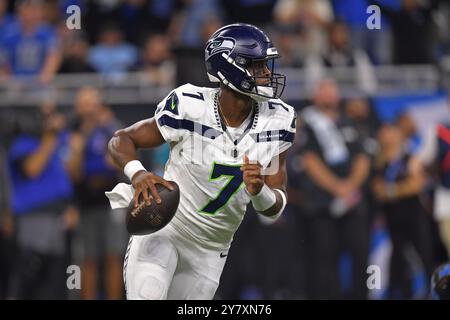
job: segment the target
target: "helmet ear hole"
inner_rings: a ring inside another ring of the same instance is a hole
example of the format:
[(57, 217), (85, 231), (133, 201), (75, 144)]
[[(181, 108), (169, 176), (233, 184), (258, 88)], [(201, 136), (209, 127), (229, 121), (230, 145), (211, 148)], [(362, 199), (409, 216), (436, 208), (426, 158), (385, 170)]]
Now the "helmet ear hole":
[(249, 64), (250, 60), (246, 58), (241, 56), (237, 56), (235, 60), (237, 64), (242, 66), (247, 67)]
[(243, 80), (241, 83), (241, 87), (246, 90), (251, 90), (254, 84), (253, 84), (248, 80)]

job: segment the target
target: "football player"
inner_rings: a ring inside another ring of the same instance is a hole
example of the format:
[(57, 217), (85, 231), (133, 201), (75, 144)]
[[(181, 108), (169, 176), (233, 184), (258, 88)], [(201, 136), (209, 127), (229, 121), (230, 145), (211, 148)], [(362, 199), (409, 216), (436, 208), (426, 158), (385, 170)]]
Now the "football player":
[[(210, 80), (220, 84), (220, 88), (208, 88), (185, 84), (172, 91), (158, 106), (153, 118), (143, 120), (125, 129), (117, 131), (109, 142), (109, 153), (129, 178), (135, 191), (134, 198), (136, 207), (140, 194), (149, 203), (153, 201), (161, 202), (154, 184), (162, 184), (171, 190), (170, 179), (178, 183), (181, 195), (178, 209), (174, 217), (166, 227), (152, 234), (131, 237), (124, 264), (124, 279), (128, 299), (212, 299), (218, 287), (220, 278), (233, 237), (245, 214), (247, 205), (250, 201), (256, 211), (270, 220), (277, 220), (286, 205), (286, 185), (287, 179), (285, 166), (286, 152), (294, 141), (296, 113), (293, 108), (279, 99), (285, 86), (285, 76), (274, 72), (274, 62), (280, 55), (266, 34), (255, 26), (244, 24), (231, 24), (218, 29), (207, 42), (205, 50), (206, 69)], [(168, 142), (171, 149), (164, 173), (164, 179), (146, 170), (137, 159), (136, 152), (137, 148), (152, 148)]]

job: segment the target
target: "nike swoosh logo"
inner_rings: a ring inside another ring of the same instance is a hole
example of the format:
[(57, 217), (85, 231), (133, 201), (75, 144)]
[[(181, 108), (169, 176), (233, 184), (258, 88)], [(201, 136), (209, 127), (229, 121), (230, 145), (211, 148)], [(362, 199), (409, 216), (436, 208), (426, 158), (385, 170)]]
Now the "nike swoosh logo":
[(172, 96), (171, 103), (171, 109), (174, 110), (176, 105), (175, 106), (174, 100), (174, 96)]
[(227, 256), (229, 254), (220, 253), (220, 257), (223, 258)]

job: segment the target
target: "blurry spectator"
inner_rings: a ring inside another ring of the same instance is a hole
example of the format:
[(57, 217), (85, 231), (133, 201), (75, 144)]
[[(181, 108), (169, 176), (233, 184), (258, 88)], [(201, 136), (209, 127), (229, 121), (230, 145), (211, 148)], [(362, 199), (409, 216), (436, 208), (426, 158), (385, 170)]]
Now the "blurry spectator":
[(8, 290), (8, 285), (10, 281), (11, 268), (14, 257), (14, 219), (11, 208), (11, 190), (8, 167), (8, 152), (12, 138), (15, 134), (16, 128), (16, 117), (14, 114), (15, 108), (1, 107), (0, 110), (0, 300), (6, 299)]
[(444, 55), (450, 55), (450, 33), (447, 31), (450, 30), (450, 3), (446, 0), (432, 0), (436, 3), (433, 14), (437, 29), (438, 40), (439, 42), (437, 50), (438, 58), (440, 58)]
[(366, 98), (360, 97), (355, 97), (353, 98), (349, 98), (345, 103), (345, 113), (348, 118), (353, 121), (354, 124), (361, 137), (365, 151), (372, 157), (374, 157), (377, 150), (377, 144), (376, 137), (378, 130), (380, 126), (380, 121), (374, 111), (369, 102)]
[[(382, 127), (379, 133), (380, 150), (376, 160), (376, 174), (372, 183), (373, 190), (377, 200), (381, 203), (393, 249), (391, 257), (389, 279), (390, 283), (389, 290), (391, 299), (405, 299), (412, 298), (412, 284), (414, 267), (408, 264), (408, 254), (411, 246), (419, 256), (421, 264), (425, 272), (426, 279), (430, 279), (432, 268), (432, 253), (430, 224), (422, 207), (419, 196), (424, 186), (424, 173), (419, 160), (404, 149), (404, 139), (401, 130), (393, 125), (387, 124)], [(414, 298), (426, 298), (427, 290), (423, 296)]]
[(22, 0), (17, 2), (18, 18), (18, 22), (11, 25), (6, 29), (1, 41), (2, 50), (6, 53), (6, 64), (3, 69), (11, 75), (37, 76), (39, 82), (45, 84), (52, 80), (59, 67), (61, 59), (57, 38), (54, 29), (42, 22), (42, 1), (36, 0)]
[(5, 33), (8, 29), (15, 21), (14, 16), (9, 15), (7, 11), (8, 7), (8, 0), (0, 0), (0, 79), (8, 76), (7, 67), (7, 55), (6, 48), (4, 48), (2, 44)]
[(4, 33), (10, 25), (16, 22), (16, 18), (12, 15), (11, 15), (7, 12), (8, 6), (8, 1), (6, 0), (0, 0), (0, 35), (3, 35)]
[[(329, 0), (282, 0), (277, 2), (274, 11), (275, 25), (282, 29), (290, 30), (296, 30), (299, 36), (299, 26), (302, 30), (301, 44), (305, 55), (314, 54), (320, 54), (325, 50), (327, 41), (326, 34), (326, 29), (333, 19), (333, 13)], [(281, 32), (280, 36), (284, 35)], [(283, 54), (283, 60), (285, 59)]]
[(83, 0), (82, 3), (85, 10), (82, 11), (87, 13), (84, 21), (86, 24), (85, 30), (89, 30), (88, 37), (89, 35), (89, 42), (93, 43), (98, 40), (98, 38), (104, 25), (109, 23), (111, 21), (116, 21), (116, 22), (120, 20), (120, 7), (122, 0)]
[(5, 144), (5, 135), (0, 131), (0, 137), (2, 142), (0, 146), (0, 299), (5, 300), (9, 282), (9, 278), (11, 269), (13, 233), (13, 219), (10, 207), (10, 194), (9, 189), (10, 189), (7, 170)]
[(109, 24), (104, 25), (99, 37), (99, 43), (90, 49), (88, 61), (96, 70), (117, 80), (117, 77), (121, 77), (124, 73), (128, 71), (136, 64), (138, 56), (137, 49), (123, 40), (123, 34), (116, 24), (109, 23)]
[(59, 7), (60, 13), (66, 13), (68, 7), (74, 5), (80, 7), (81, 11), (87, 11), (86, 8), (86, 0), (59, 0)]
[(431, 9), (418, 0), (401, 0), (401, 10), (395, 10), (377, 0), (368, 0), (369, 3), (377, 5), (381, 8), (381, 14), (387, 17), (391, 25), (394, 39), (394, 55), (393, 59), (395, 64), (424, 64), (433, 62), (433, 53), (434, 47), (432, 34), (433, 22), (431, 14)]
[(283, 57), (280, 62), (281, 66), (286, 67), (298, 68), (303, 66), (304, 51), (300, 43), (300, 27), (296, 25), (287, 25), (277, 24), (274, 29), (275, 33), (275, 39), (277, 48), (281, 56)]
[(370, 224), (377, 223), (378, 204), (374, 196), (369, 182), (371, 181), (374, 173), (374, 162), (379, 148), (377, 138), (377, 134), (381, 124), (369, 101), (363, 97), (354, 97), (348, 99), (345, 103), (344, 107), (346, 115), (353, 123), (360, 136), (360, 140), (365, 151), (370, 158), (370, 173), (368, 178), (362, 189), (366, 198)]
[(156, 33), (161, 32), (165, 32), (169, 24), (170, 20), (178, 6), (179, 0), (167, 0), (163, 1), (157, 0), (139, 0), (99, 1), (66, 0), (63, 2), (84, 2), (85, 4), (81, 9), (82, 13), (86, 11), (85, 20), (86, 26), (85, 30), (89, 30), (88, 37), (90, 42), (96, 42), (103, 26), (111, 21), (115, 21), (123, 32), (126, 40), (135, 45), (143, 41), (142, 36), (150, 31)]
[[(177, 84), (186, 83), (186, 82), (200, 86), (210, 86), (211, 84), (207, 77), (205, 72), (198, 72), (205, 69), (204, 56), (204, 50), (203, 46), (199, 47), (183, 47), (180, 42), (180, 47), (175, 48), (175, 54), (177, 58), (176, 70)], [(215, 31), (223, 25), (220, 19), (216, 17), (209, 17), (204, 19), (199, 33), (202, 38), (202, 43), (206, 42), (212, 34)]]
[(200, 35), (203, 43), (205, 43), (213, 34), (216, 31), (221, 27), (223, 26), (223, 20), (217, 17), (208, 17), (210, 18), (204, 20), (204, 22), (201, 26), (201, 28)]
[(433, 170), (438, 178), (438, 181), (434, 196), (434, 218), (438, 221), (440, 234), (442, 240), (446, 248), (448, 257), (450, 260), (450, 120), (446, 120), (436, 126), (432, 126), (427, 133), (422, 147), (419, 153), (419, 156), (425, 165)]
[(7, 13), (8, 1), (6, 0), (0, 0), (0, 79), (3, 78), (8, 77), (9, 73), (8, 66), (7, 68), (8, 62), (7, 51), (3, 44), (3, 38), (8, 30), (12, 24), (17, 23), (15, 17)]
[[(273, 299), (280, 300), (305, 298), (305, 281), (306, 277), (304, 260), (307, 256), (304, 248), (305, 230), (306, 224), (303, 223), (303, 214), (301, 209), (305, 199), (301, 191), (302, 184), (304, 183), (305, 173), (301, 165), (298, 153), (300, 146), (297, 140), (293, 146), (293, 150), (288, 153), (286, 164), (286, 168), (289, 179), (289, 183), (288, 194), (290, 199), (285, 209), (282, 217), (274, 223), (263, 217), (257, 217), (259, 227), (256, 229), (256, 233), (253, 237), (257, 239), (250, 250), (256, 252), (255, 259), (259, 267), (261, 287), (264, 299)], [(296, 124), (297, 130), (301, 130), (301, 125), (299, 120)], [(274, 253), (270, 256), (265, 253), (269, 251)], [(280, 243), (284, 244), (280, 248)]]
[[(374, 161), (378, 150), (377, 133), (381, 124), (380, 121), (366, 98), (360, 97), (354, 97), (348, 99), (345, 103), (344, 108), (346, 116), (351, 120), (352, 120), (356, 130), (358, 131), (363, 148), (366, 153), (370, 158), (371, 162), (371, 168), (373, 168)], [(369, 177), (364, 185), (363, 189), (366, 194), (367, 207), (369, 216), (369, 220), (372, 224), (376, 216), (377, 210), (376, 201), (371, 191), (369, 182), (373, 174), (373, 170), (371, 170)]]
[(421, 139), (419, 133), (418, 133), (416, 124), (412, 116), (408, 112), (404, 112), (396, 119), (396, 124), (400, 130), (403, 137), (402, 141), (404, 141), (404, 147), (408, 153), (413, 154), (419, 151), (421, 144)]
[[(177, 15), (173, 17), (169, 32), (169, 36), (173, 37), (173, 40), (178, 46), (190, 48), (203, 48), (204, 44), (209, 38), (210, 35), (222, 25), (222, 12), (218, 0), (191, 0), (185, 1), (186, 7)], [(209, 34), (204, 34), (205, 27), (211, 26), (207, 29), (211, 30)]]
[(221, 0), (222, 7), (223, 7), (229, 21), (244, 22), (256, 25), (262, 27), (267, 24), (271, 21), (276, 0)]
[[(336, 19), (343, 21), (348, 25), (352, 41), (355, 48), (361, 49), (367, 52), (373, 63), (380, 64), (388, 64), (392, 63), (392, 34), (390, 26), (383, 15), (381, 15), (381, 29), (375, 29), (371, 30), (367, 28), (367, 20), (369, 16), (366, 11), (370, 4), (370, 0), (331, 0)], [(400, 0), (381, 0), (380, 2), (393, 9), (397, 9)]]
[(149, 0), (147, 4), (149, 13), (147, 21), (146, 20), (148, 30), (152, 30), (154, 32), (166, 32), (170, 24), (172, 19), (177, 18), (177, 14), (173, 14), (182, 6), (183, 2), (189, 3), (191, 1), (167, 0), (163, 1), (157, 0)]
[(148, 30), (154, 30), (152, 29), (147, 29), (145, 25), (148, 20), (148, 15), (149, 11), (146, 7), (146, 0), (127, 0), (122, 2), (119, 13), (120, 15), (120, 26), (125, 34), (125, 38), (133, 44), (137, 44), (141, 40), (140, 36)]
[[(121, 210), (112, 211), (103, 193), (114, 187), (119, 181), (118, 175), (106, 151), (109, 138), (122, 126), (114, 117), (110, 109), (103, 105), (99, 91), (91, 87), (82, 87), (77, 94), (75, 104), (76, 120), (73, 126), (74, 134), (71, 143), (75, 151), (72, 155), (70, 163), (70, 170), (72, 177), (76, 183), (77, 200), (81, 215), (79, 234), (79, 239), (82, 251), (81, 256), (82, 284), (81, 293), (83, 299), (95, 299), (101, 297), (97, 284), (104, 283), (105, 299), (123, 299), (122, 256), (127, 244), (127, 234), (124, 225), (125, 213)], [(100, 265), (104, 265), (104, 273), (100, 273)]]
[(43, 2), (43, 7), (42, 14), (43, 14), (42, 18), (44, 22), (52, 25), (56, 25), (58, 22), (60, 18), (59, 4), (59, 0), (46, 0), (44, 1)]
[(82, 34), (78, 33), (77, 34), (73, 33), (71, 38), (64, 43), (63, 50), (63, 58), (62, 63), (59, 70), (60, 73), (82, 73), (95, 72), (95, 70), (92, 66), (87, 60), (89, 45), (87, 41)]
[[(351, 39), (346, 25), (341, 22), (334, 22), (329, 28), (329, 41), (327, 49), (320, 55), (310, 55), (306, 62), (308, 78), (312, 84), (325, 76), (327, 72), (327, 68), (332, 68), (333, 75), (338, 77), (342, 75), (344, 81), (348, 76), (349, 71), (346, 67), (354, 67), (354, 73), (351, 79), (355, 86), (358, 86), (365, 94), (372, 94), (375, 92), (377, 85), (374, 72), (373, 67), (366, 53), (359, 49), (354, 49), (351, 44)], [(339, 67), (345, 67), (342, 69)]]
[(155, 35), (149, 36), (144, 46), (142, 54), (142, 59), (138, 67), (138, 70), (144, 72), (147, 81), (151, 84), (157, 86), (174, 86), (176, 66), (170, 50), (170, 46), (167, 36), (157, 34)]
[[(306, 270), (307, 264), (304, 262), (312, 256), (308, 249), (309, 244), (305, 242), (307, 229), (308, 225), (305, 221), (304, 205), (307, 200), (302, 192), (304, 184), (307, 183), (306, 174), (299, 155), (300, 142), (301, 138), (295, 140), (292, 150), (288, 154), (286, 165), (287, 174), (289, 178), (288, 197), (289, 200), (284, 212), (284, 219), (273, 225), (264, 225), (259, 228), (259, 235), (261, 238), (258, 242), (262, 251), (265, 245), (275, 245), (281, 243), (285, 244), (282, 249), (278, 246), (278, 250), (274, 247), (272, 251), (278, 255), (270, 257), (262, 252), (259, 256), (272, 261), (268, 262), (263, 260), (262, 264), (267, 266), (264, 270), (265, 272), (263, 280), (265, 291), (265, 297), (269, 299), (306, 299), (306, 280), (310, 274), (310, 270)], [(297, 120), (297, 132), (301, 131), (301, 121)], [(275, 277), (271, 278), (271, 273), (278, 271)], [(300, 119), (299, 115), (296, 119)]]
[(37, 123), (39, 135), (19, 134), (13, 141), (8, 156), (8, 168), (11, 177), (12, 193), (12, 209), (16, 219), (17, 231), (17, 244), (18, 248), (17, 259), (14, 263), (8, 297), (15, 299), (66, 299), (66, 271), (67, 263), (66, 240), (67, 230), (73, 228), (77, 220), (77, 211), (70, 210), (69, 203), (72, 197), (72, 186), (64, 165), (68, 134), (64, 129), (65, 121), (61, 114), (56, 113), (53, 106), (49, 105), (41, 108), (41, 122)]
[[(306, 262), (311, 263), (309, 280), (311, 284), (310, 299), (333, 299), (344, 297), (366, 299), (366, 270), (368, 251), (368, 218), (362, 189), (369, 171), (369, 160), (365, 153), (357, 130), (347, 118), (340, 114), (339, 109), (340, 96), (336, 84), (328, 79), (317, 84), (313, 98), (314, 105), (307, 107), (301, 112), (302, 128), (299, 136), (302, 163), (310, 181), (303, 191), (307, 200), (304, 209), (309, 214), (307, 246), (311, 246), (311, 255)], [(351, 258), (351, 283), (348, 294), (343, 294), (339, 281), (339, 261), (345, 251)]]

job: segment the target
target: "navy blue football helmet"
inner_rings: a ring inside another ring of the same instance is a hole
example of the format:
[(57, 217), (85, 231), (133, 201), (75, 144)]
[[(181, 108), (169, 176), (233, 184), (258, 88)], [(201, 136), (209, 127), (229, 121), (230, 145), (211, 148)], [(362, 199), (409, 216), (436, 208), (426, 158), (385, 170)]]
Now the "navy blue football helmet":
[[(277, 50), (264, 32), (258, 28), (249, 24), (238, 23), (225, 26), (216, 31), (206, 43), (205, 54), (205, 58), (207, 73), (210, 81), (215, 82), (220, 82), (225, 85), (238, 92), (249, 96), (258, 101), (265, 101), (274, 98), (279, 98), (283, 92), (286, 82), (286, 76), (274, 72), (275, 60), (280, 57)], [(263, 67), (266, 72), (261, 72)]]
[(438, 267), (433, 273), (431, 281), (431, 298), (434, 300), (450, 300), (450, 263), (446, 263)]

